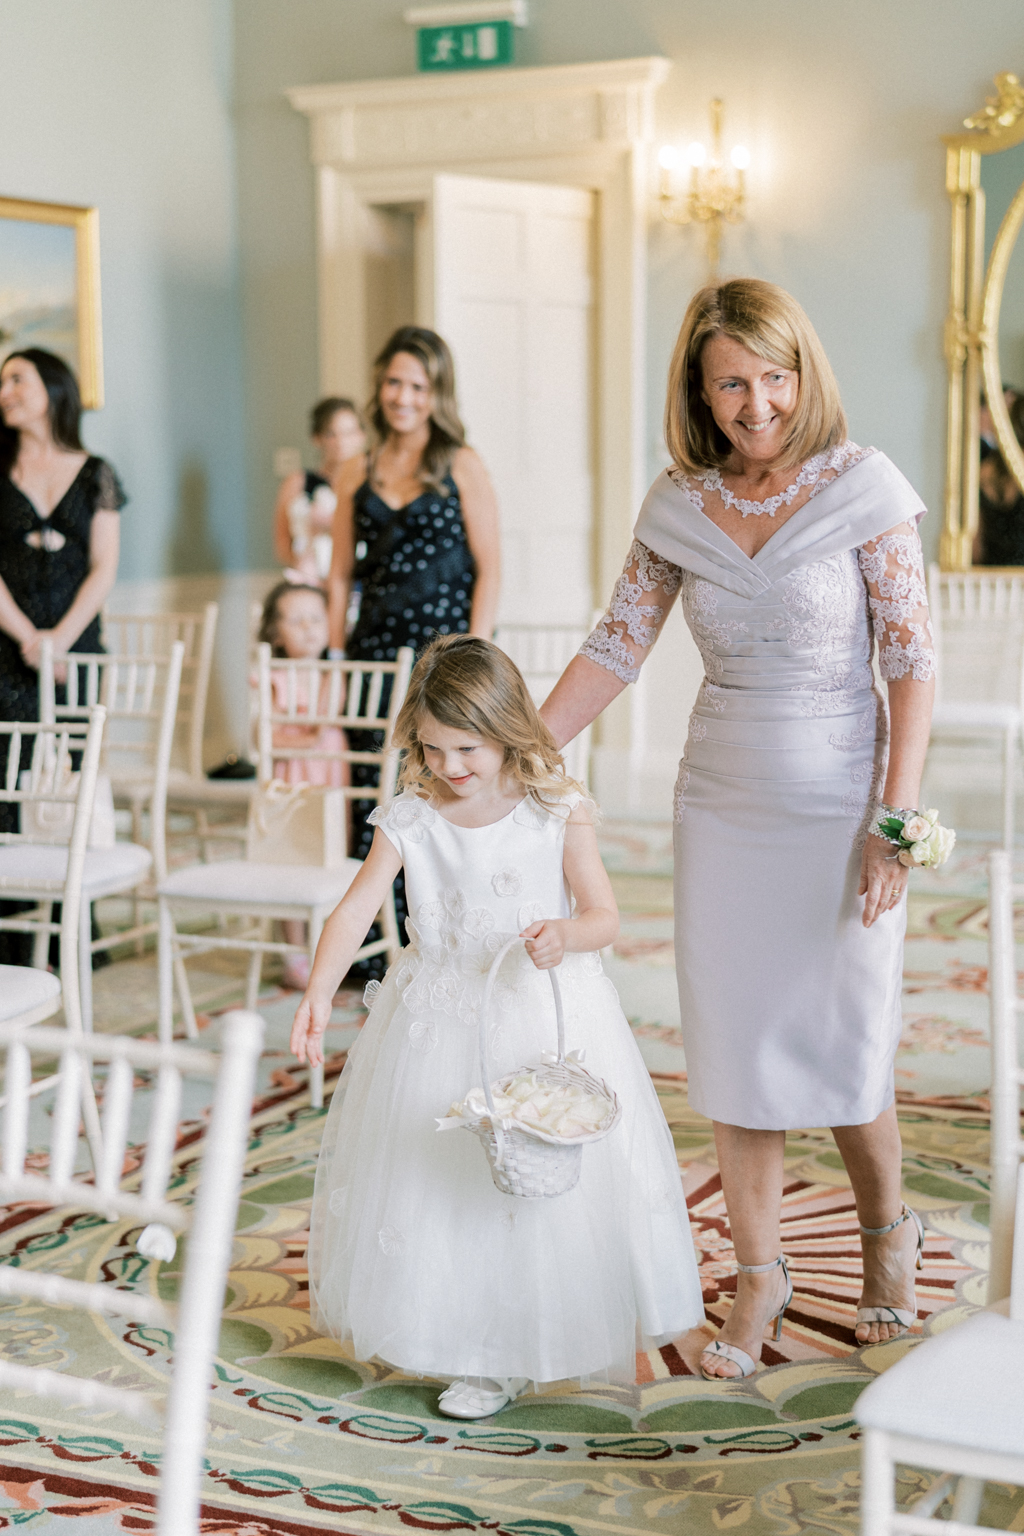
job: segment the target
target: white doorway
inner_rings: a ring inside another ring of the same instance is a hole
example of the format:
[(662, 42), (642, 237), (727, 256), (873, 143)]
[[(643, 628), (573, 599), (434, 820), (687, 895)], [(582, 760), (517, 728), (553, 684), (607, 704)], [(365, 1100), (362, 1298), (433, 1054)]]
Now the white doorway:
[(460, 176), (437, 176), (432, 203), (433, 323), (453, 349), (462, 412), (471, 444), (480, 452), (494, 480), (502, 516), (503, 575), (500, 617), (505, 624), (588, 624), (594, 601), (593, 583), (593, 194), (577, 188)]

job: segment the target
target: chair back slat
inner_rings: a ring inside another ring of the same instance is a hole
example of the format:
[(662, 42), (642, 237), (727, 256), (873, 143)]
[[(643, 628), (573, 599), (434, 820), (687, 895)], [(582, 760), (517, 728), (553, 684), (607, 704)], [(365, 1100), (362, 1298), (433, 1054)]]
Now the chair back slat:
[(172, 764), (196, 777), (202, 775), (203, 730), (213, 664), (218, 616), (218, 603), (207, 603), (202, 613), (163, 613), (156, 615), (103, 615), (104, 640), (111, 652), (119, 655), (168, 660), (175, 643), (181, 643), (184, 648)]
[(69, 657), (67, 701), (57, 704), (51, 641), (43, 641), (40, 671), (40, 710), (43, 721), (81, 720), (84, 709), (81, 692), (73, 682), (79, 669), (84, 666), (88, 681), (87, 698), (97, 690), (108, 714), (103, 753), (103, 768), (113, 778), (120, 776), (153, 785), (149, 800), (154, 871), (157, 881), (166, 878), (166, 802), (184, 655), (184, 643), (175, 640), (167, 656), (73, 655)]
[(993, 702), (1019, 704), (1024, 694), (1024, 573), (988, 572), (979, 567), (967, 572), (943, 572), (934, 564), (928, 572), (929, 598), (938, 665), (938, 698), (943, 702)]
[(65, 1050), (60, 1057), (59, 1080), (54, 1108), (51, 1137), (49, 1170), (51, 1179), (57, 1188), (70, 1184), (74, 1171), (77, 1150), (80, 1107), (81, 1060), (73, 1051)]
[[(188, 1046), (161, 1044), (117, 1036), (81, 1034), (40, 1026), (28, 1028), (0, 1023), (0, 1045), (6, 1043), (7, 1069), (4, 1099), (0, 1110), (3, 1120), (3, 1165), (0, 1174), (0, 1204), (26, 1199), (49, 1205), (71, 1204), (106, 1213), (109, 1219), (160, 1221), (178, 1231), (188, 1224), (188, 1208), (168, 1202), (167, 1189), (172, 1173), (183, 1078), (215, 1078), (221, 1058), (214, 1053)], [(48, 1163), (45, 1169), (26, 1169), (29, 1092), (33, 1057), (60, 1061), (54, 1113), (49, 1125)], [(95, 1063), (109, 1063), (102, 1114), (102, 1143), (95, 1175), (74, 1173), (83, 1092)], [(136, 1069), (152, 1072), (157, 1080), (156, 1092), (149, 1101), (149, 1128), (142, 1154), (142, 1169), (130, 1179), (139, 1189), (122, 1188)]]
[[(47, 836), (34, 831), (0, 832), (0, 847), (8, 844), (61, 843), (68, 848), (60, 921), (60, 956), (62, 999), (66, 1026), (71, 1030), (82, 1030), (82, 1009), (78, 967), (79, 925), (82, 886), (106, 716), (101, 705), (90, 710), (86, 719), (60, 725), (0, 723), (0, 752), (7, 751), (5, 786), (0, 793), (0, 803), (18, 803), (22, 825), (31, 808), (53, 815), (55, 806), (64, 810), (73, 805), (70, 840), (64, 827)], [(83, 1109), (94, 1154), (99, 1150), (99, 1129), (91, 1090), (85, 1094)], [(27, 788), (18, 788), (18, 771), (25, 740), (34, 741)], [(74, 766), (72, 753), (79, 761), (77, 786), (72, 784), (63, 770)], [(0, 930), (14, 927), (18, 919), (0, 917)], [(53, 763), (54, 771), (46, 771), (46, 763)]]
[(14, 1040), (7, 1049), (3, 1141), (3, 1176), (4, 1180), (20, 1178), (24, 1170), (26, 1156), (29, 1108), (29, 1090), (31, 1083), (31, 1061), (28, 1049), (21, 1041)]
[(155, 1201), (162, 1198), (169, 1181), (181, 1104), (182, 1082), (180, 1071), (169, 1062), (159, 1068), (154, 1104), (152, 1109), (141, 1193), (144, 1200)]
[(125, 1157), (133, 1087), (133, 1067), (129, 1061), (121, 1057), (111, 1063), (106, 1082), (103, 1103), (102, 1131), (103, 1149), (100, 1167), (97, 1172), (97, 1188), (102, 1194), (111, 1193), (118, 1188)]

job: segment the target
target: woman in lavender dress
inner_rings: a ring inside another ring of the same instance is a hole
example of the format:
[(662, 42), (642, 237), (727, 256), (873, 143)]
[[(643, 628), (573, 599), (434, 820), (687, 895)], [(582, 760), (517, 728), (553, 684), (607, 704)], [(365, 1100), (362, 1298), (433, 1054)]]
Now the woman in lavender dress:
[[(665, 436), (675, 463), (656, 480), (642, 508), (633, 544), (606, 614), (541, 711), (560, 745), (572, 737), (636, 677), (678, 595), (707, 674), (694, 705), (674, 798), (676, 957), (691, 1103), (711, 1119), (739, 1270), (736, 1303), (701, 1363), (705, 1376), (733, 1378), (754, 1372), (766, 1323), (782, 1316), (792, 1294), (778, 1242), (786, 1129), (828, 1124), (851, 1177), (862, 1231), (864, 1283), (855, 1336), (862, 1345), (895, 1337), (914, 1321), (913, 1263), (920, 1246), (920, 1223), (901, 1203), (901, 1150), (894, 1098), (907, 873), (874, 828), (880, 805), (916, 809), (929, 730), (934, 668), (918, 522), (925, 508), (886, 456), (850, 443), (835, 378), (806, 314), (788, 294), (764, 281), (736, 280), (703, 289), (690, 304), (672, 360)], [(889, 708), (875, 687), (870, 659), (876, 639)]]

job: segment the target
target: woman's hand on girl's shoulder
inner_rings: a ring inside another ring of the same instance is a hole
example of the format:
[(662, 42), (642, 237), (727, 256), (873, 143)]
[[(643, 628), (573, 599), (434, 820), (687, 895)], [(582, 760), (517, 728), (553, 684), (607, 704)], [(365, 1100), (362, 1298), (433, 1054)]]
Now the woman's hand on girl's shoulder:
[(311, 992), (308, 988), (301, 1000), (294, 1019), (290, 1039), (290, 1048), (300, 1062), (308, 1060), (311, 1066), (321, 1065), (324, 1059), (322, 1046), (324, 1035), (330, 1019), (332, 1008), (332, 1000)]

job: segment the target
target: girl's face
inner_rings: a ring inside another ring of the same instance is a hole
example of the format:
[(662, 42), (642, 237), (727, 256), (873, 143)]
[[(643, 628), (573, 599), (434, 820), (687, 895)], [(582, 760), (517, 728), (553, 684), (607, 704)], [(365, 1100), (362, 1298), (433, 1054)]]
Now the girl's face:
[(20, 430), (38, 426), (49, 419), (50, 405), (48, 393), (40, 375), (34, 364), (27, 359), (16, 356), (5, 363), (0, 373), (0, 413), (6, 426), (11, 429)]
[(758, 356), (731, 337), (715, 336), (706, 343), (701, 354), (702, 397), (710, 409), (716, 423), (744, 460), (769, 463), (779, 455), (797, 403), (799, 388), (799, 374), (794, 370), (779, 367)]
[(433, 390), (423, 364), (411, 354), (399, 352), (389, 361), (378, 391), (378, 403), (390, 430), (397, 434), (408, 434), (419, 430), (428, 424), (433, 406)]
[(277, 604), (274, 630), (276, 643), (288, 659), (317, 659), (328, 645), (328, 627), (326, 603), (324, 598), (312, 591), (298, 590), (282, 595)]
[(444, 726), (427, 713), (417, 722), (417, 733), (427, 766), (432, 774), (460, 799), (471, 798), (484, 791), (498, 787), (504, 766), (504, 749), (500, 744), (472, 733)]
[(330, 473), (346, 461), (364, 452), (366, 447), (365, 435), (358, 418), (351, 411), (339, 410), (333, 416), (323, 432), (317, 435), (314, 440), (319, 451), (323, 468)]

